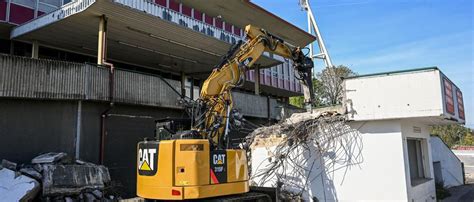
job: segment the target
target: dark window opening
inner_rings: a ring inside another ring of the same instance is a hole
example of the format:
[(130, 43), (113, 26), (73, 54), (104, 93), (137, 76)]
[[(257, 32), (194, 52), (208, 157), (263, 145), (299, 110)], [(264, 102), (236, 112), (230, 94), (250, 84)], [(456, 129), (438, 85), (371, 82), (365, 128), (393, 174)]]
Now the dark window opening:
[(32, 55), (32, 45), (27, 43), (19, 42), (15, 41), (13, 47), (13, 55), (29, 57), (33, 56)]
[(408, 161), (410, 173), (411, 185), (414, 186), (421, 184), (429, 180), (429, 179), (425, 172), (424, 153), (425, 149), (424, 148), (425, 144), (423, 144), (422, 140), (416, 139), (407, 139)]
[(10, 54), (10, 48), (11, 42), (8, 40), (0, 39), (0, 53), (9, 54)]

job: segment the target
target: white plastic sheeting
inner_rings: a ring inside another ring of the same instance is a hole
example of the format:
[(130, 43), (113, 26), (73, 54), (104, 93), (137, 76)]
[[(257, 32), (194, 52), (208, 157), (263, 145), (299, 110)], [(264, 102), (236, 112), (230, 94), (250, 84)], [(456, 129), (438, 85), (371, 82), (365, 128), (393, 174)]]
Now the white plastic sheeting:
[(4, 168), (0, 169), (0, 194), (1, 198), (0, 201), (29, 201), (33, 199), (39, 190), (39, 183), (35, 180), (31, 178), (24, 175), (19, 174), (14, 171)]

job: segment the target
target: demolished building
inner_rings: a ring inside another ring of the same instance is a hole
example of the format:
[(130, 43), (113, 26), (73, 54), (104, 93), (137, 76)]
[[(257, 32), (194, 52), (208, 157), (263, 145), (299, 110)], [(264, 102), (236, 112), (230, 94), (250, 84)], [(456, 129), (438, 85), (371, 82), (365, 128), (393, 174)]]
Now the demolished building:
[[(91, 162), (107, 166), (113, 179), (123, 187), (123, 192), (130, 196), (135, 196), (136, 143), (145, 138), (154, 138), (155, 120), (170, 117), (186, 117), (184, 109), (178, 102), (182, 94), (194, 100), (199, 97), (200, 87), (214, 67), (232, 45), (245, 38), (244, 28), (248, 23), (263, 28), (292, 44), (303, 47), (315, 40), (314, 36), (264, 9), (251, 1), (231, 1), (209, 0), (205, 3), (187, 0), (69, 0), (58, 1), (34, 0), (1, 0), (0, 6), (0, 112), (0, 157), (20, 163), (27, 162), (38, 154), (51, 151), (64, 151), (69, 155)], [(256, 62), (258, 69), (247, 72), (245, 86), (234, 90), (233, 95), (236, 105), (245, 118), (257, 123), (265, 123), (277, 120), (280, 113), (277, 107), (287, 105), (289, 97), (302, 95), (302, 88), (292, 69), (292, 62), (276, 55), (265, 54)], [(113, 72), (109, 64), (113, 63)], [(240, 139), (243, 134), (236, 134)]]
[(278, 125), (258, 129), (252, 134), (251, 179), (253, 184), (258, 186), (277, 187), (281, 197), (289, 199), (316, 200), (322, 201), (361, 200), (435, 201), (436, 197), (430, 140), (429, 126), (437, 124), (465, 123), (462, 93), (438, 68), (425, 68), (421, 69), (358, 76), (344, 79), (344, 105), (339, 106), (339, 110), (329, 109), (322, 109), (314, 113), (295, 114), (285, 122)]

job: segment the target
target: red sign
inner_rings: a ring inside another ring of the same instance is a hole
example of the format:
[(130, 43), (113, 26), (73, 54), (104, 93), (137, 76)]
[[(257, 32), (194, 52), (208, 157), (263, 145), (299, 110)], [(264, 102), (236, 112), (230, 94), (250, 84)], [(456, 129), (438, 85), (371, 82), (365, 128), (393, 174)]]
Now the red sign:
[(461, 91), (458, 89), (456, 89), (456, 94), (458, 106), (458, 111), (459, 117), (463, 120), (465, 120), (464, 108), (463, 101), (463, 97)]
[(447, 112), (453, 115), (455, 114), (454, 104), (453, 91), (453, 86), (451, 82), (446, 78), (443, 79), (444, 83), (444, 90), (445, 96), (446, 108)]

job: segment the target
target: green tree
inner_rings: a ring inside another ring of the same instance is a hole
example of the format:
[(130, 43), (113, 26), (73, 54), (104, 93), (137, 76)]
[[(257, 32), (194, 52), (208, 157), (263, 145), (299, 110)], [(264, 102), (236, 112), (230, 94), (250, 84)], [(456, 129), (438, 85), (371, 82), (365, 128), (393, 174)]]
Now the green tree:
[(342, 103), (343, 93), (344, 95), (342, 83), (343, 83), (343, 78), (358, 75), (346, 66), (340, 65), (336, 67), (329, 67), (324, 69), (319, 73), (317, 74), (317, 78), (321, 83), (320, 97), (321, 101), (324, 105), (334, 105)]
[[(314, 107), (321, 107), (325, 106), (322, 101), (321, 97), (322, 93), (322, 89), (321, 81), (315, 78), (312, 79), (313, 84), (314, 96), (315, 98), (313, 104)], [(304, 96), (293, 96), (295, 97), (290, 97), (289, 102), (292, 105), (302, 108), (304, 107)]]
[(439, 125), (431, 127), (431, 134), (439, 136), (449, 147), (451, 147), (455, 145), (472, 145), (474, 137), (473, 136), (470, 129), (458, 124), (452, 124), (450, 125)]
[[(313, 104), (314, 107), (322, 107), (329, 106), (341, 103), (343, 94), (342, 78), (358, 75), (346, 66), (340, 65), (339, 66), (325, 69), (322, 72), (318, 73), (316, 78), (313, 78), (313, 84), (314, 96), (315, 98)], [(290, 98), (290, 104), (299, 107), (304, 107), (304, 100), (303, 96), (296, 96)]]
[(297, 107), (301, 108), (305, 107), (303, 106), (304, 104), (304, 97), (302, 96), (293, 96), (295, 97), (290, 97), (289, 100), (289, 104), (290, 104)]
[(467, 145), (472, 146), (474, 145), (474, 135), (471, 133), (467, 133), (464, 137), (462, 143), (463, 145)]

